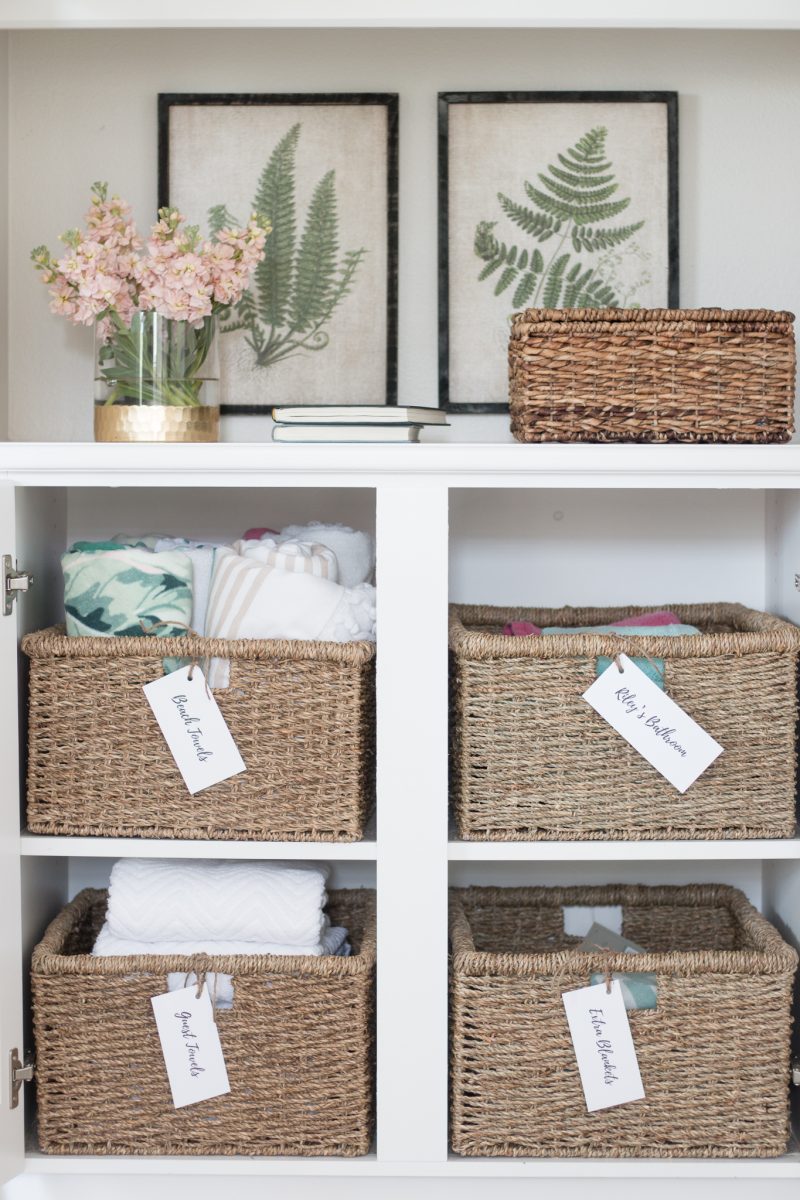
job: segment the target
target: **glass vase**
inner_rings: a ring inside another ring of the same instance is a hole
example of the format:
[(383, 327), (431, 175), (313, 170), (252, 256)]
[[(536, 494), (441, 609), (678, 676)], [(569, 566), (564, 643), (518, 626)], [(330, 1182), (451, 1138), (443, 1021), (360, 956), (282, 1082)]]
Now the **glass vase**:
[(218, 440), (219, 429), (218, 368), (216, 318), (210, 315), (197, 324), (169, 319), (151, 311), (134, 313), (129, 326), (113, 315), (95, 323), (95, 398), (94, 425), (96, 441), (205, 442)]

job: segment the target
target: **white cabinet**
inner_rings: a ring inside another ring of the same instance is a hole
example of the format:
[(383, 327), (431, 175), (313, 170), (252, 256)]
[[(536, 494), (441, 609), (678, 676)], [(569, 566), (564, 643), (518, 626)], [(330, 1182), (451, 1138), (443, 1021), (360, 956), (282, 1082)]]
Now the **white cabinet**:
[[(0, 623), (2, 776), (0, 901), (4, 913), (0, 993), (0, 1056), (29, 1045), (26, 974), (29, 952), (49, 918), (84, 884), (103, 884), (118, 855), (269, 857), (319, 857), (335, 863), (335, 882), (378, 886), (377, 1131), (374, 1153), (362, 1160), (55, 1158), (38, 1154), (30, 1099), (26, 1131), (22, 1106), (11, 1111), (3, 1083), (0, 1146), (8, 1199), (139, 1194), (145, 1174), (159, 1198), (182, 1186), (202, 1197), (236, 1185), (238, 1195), (262, 1194), (267, 1179), (284, 1196), (400, 1196), (411, 1185), (423, 1195), (483, 1195), (498, 1185), (510, 1196), (540, 1180), (550, 1196), (569, 1197), (590, 1186), (594, 1195), (617, 1196), (644, 1184), (658, 1195), (680, 1178), (691, 1196), (729, 1195), (758, 1182), (777, 1198), (800, 1180), (800, 1155), (795, 1148), (778, 1160), (689, 1162), (473, 1160), (450, 1156), (447, 1147), (447, 983), (446, 884), (725, 881), (741, 887), (791, 941), (800, 942), (800, 841), (463, 843), (448, 837), (446, 600), (543, 604), (732, 600), (770, 609), (800, 622), (800, 448), (422, 446), (418, 447), (134, 446), (4, 444), (0, 449), (0, 553), (10, 553), (36, 577), (33, 588)], [(46, 837), (18, 833), (25, 800), (18, 786), (18, 696), (24, 725), (24, 664), (16, 661), (19, 635), (57, 619), (60, 602), (59, 555), (72, 538), (154, 528), (235, 536), (251, 526), (319, 516), (375, 528), (378, 546), (378, 816), (363, 842), (345, 845), (213, 843)]]

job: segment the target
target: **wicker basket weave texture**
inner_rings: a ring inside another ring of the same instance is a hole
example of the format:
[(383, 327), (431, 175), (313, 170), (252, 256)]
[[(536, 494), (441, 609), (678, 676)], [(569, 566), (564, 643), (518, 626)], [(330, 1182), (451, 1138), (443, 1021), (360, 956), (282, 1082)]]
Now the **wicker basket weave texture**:
[(794, 429), (795, 351), (792, 313), (763, 310), (531, 309), (514, 317), (509, 348), (511, 432), (518, 441), (779, 442), (789, 440)]
[[(525, 619), (543, 627), (604, 624), (646, 609), (531, 609), (452, 606), (451, 615), (451, 791), (460, 837), (470, 840), (555, 840), (771, 838), (795, 836), (797, 660), (800, 649), (800, 630), (776, 617), (735, 605), (673, 605), (682, 619), (703, 631), (693, 637), (625, 637), (613, 635), (553, 635), (525, 638), (502, 636), (504, 622)], [(620, 652), (663, 660), (666, 693), (725, 748), (723, 753), (682, 796), (581, 699), (596, 676), (596, 657)]]
[[(195, 638), (68, 638), (59, 626), (26, 636), (21, 646), (30, 659), (28, 759), (28, 828), (35, 833), (54, 834), (250, 840), (358, 840), (374, 797), (374, 645), (252, 640), (233, 642)], [(230, 687), (213, 692), (248, 769), (190, 798), (143, 692), (143, 685), (163, 675), (163, 656), (184, 658), (222, 656), (231, 659)]]
[[(363, 1155), (370, 1149), (373, 1105), (372, 1029), (375, 952), (374, 892), (332, 891), (328, 912), (350, 930), (352, 957), (203, 957), (198, 960), (149, 956), (94, 958), (88, 953), (105, 914), (106, 892), (86, 889), (52, 922), (33, 954), (32, 971), (39, 1135), (43, 1151), (59, 1154)], [(167, 973), (201, 968), (234, 975), (234, 1008), (217, 1011), (216, 1018), (231, 1087), (231, 1094), (174, 1110), (149, 998), (167, 991)]]
[[(792, 986), (798, 955), (736, 889), (717, 885), (681, 887), (475, 888), (453, 893), (451, 909), (452, 969), (452, 1148), (460, 1154), (550, 1157), (763, 1157), (783, 1154), (789, 1135), (789, 1087)], [(563, 905), (622, 905), (624, 934), (653, 952), (636, 956), (636, 970), (657, 973), (657, 1009), (628, 1013), (646, 1096), (645, 1100), (587, 1114), (561, 994), (588, 984), (591, 971), (631, 971), (631, 956), (567, 952), (581, 940), (564, 935)]]

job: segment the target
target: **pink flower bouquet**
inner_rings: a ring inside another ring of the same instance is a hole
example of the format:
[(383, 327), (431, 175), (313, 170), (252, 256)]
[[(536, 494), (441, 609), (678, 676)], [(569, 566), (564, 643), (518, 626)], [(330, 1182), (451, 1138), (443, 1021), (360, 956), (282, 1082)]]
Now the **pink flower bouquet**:
[(67, 251), (56, 260), (43, 245), (33, 250), (31, 257), (51, 295), (50, 311), (62, 314), (76, 324), (96, 324), (98, 372), (105, 404), (200, 405), (205, 365), (213, 342), (216, 316), (225, 314), (242, 297), (253, 269), (263, 258), (269, 223), (255, 214), (244, 229), (223, 228), (210, 240), (202, 241), (198, 226), (189, 226), (177, 209), (162, 208), (145, 244), (132, 223), (130, 206), (114, 196), (109, 199), (106, 183), (94, 183), (85, 230), (73, 229), (61, 236)]

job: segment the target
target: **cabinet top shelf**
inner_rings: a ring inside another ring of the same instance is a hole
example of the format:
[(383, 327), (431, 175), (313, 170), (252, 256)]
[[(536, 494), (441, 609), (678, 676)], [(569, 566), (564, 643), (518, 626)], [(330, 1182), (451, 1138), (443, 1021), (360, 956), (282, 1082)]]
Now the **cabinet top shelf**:
[(401, 3), (388, 0), (344, 0), (333, 7), (328, 0), (276, 0), (268, 6), (261, 0), (232, 0), (224, 7), (210, 0), (141, 0), (134, 6), (102, 0), (85, 0), (65, 6), (60, 0), (8, 0), (0, 17), (0, 27), (10, 29), (57, 28), (296, 27), (518, 27), (784, 29), (800, 27), (800, 17), (795, 0), (764, 0), (758, 5), (749, 0), (730, 0), (723, 6), (716, 0), (675, 0), (643, 4), (641, 0), (617, 0), (599, 7), (594, 0), (502, 0), (490, 6), (475, 0), (435, 0), (405, 0)]
[(800, 488), (800, 446), (580, 445), (435, 444), (416, 445), (274, 445), (270, 443), (225, 443), (188, 445), (0, 442), (0, 482), (28, 486), (258, 487), (293, 486), (373, 487), (383, 484), (418, 486), (421, 482), (453, 487), (580, 488)]

